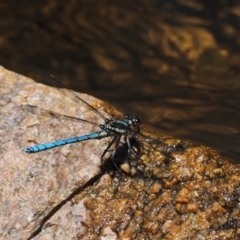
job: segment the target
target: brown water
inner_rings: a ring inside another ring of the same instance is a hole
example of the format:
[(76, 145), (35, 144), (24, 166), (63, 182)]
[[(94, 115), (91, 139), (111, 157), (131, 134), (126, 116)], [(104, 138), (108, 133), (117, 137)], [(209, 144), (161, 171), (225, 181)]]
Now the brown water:
[(41, 81), (41, 75), (36, 75), (38, 70), (53, 73), (75, 90), (88, 93), (113, 104), (125, 112), (139, 115), (143, 123), (149, 124), (170, 135), (214, 147), (224, 154), (239, 161), (240, 145), (240, 43), (240, 5), (234, 0), (204, 2), (184, 0), (180, 1), (100, 1), (71, 1), (35, 1), (33, 6), (26, 2), (10, 1), (6, 3), (0, 3), (1, 15), (0, 20), (0, 64), (14, 71), (37, 78)]

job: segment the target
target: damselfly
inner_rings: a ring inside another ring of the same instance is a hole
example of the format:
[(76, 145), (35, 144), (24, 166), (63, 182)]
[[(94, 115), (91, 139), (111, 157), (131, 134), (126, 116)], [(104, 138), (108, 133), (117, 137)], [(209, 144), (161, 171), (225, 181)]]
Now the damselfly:
[[(84, 100), (77, 95), (74, 91), (67, 89), (65, 85), (53, 76), (51, 74), (51, 83), (57, 87), (61, 87), (55, 89), (72, 100), (78, 104), (83, 104), (87, 108), (93, 111), (100, 117), (104, 120), (104, 124), (98, 124), (100, 131), (84, 135), (66, 139), (59, 140), (51, 142), (40, 144), (30, 147), (22, 149), (27, 153), (35, 153), (64, 145), (74, 143), (80, 142), (92, 139), (99, 139), (107, 137), (112, 137), (112, 139), (107, 147), (103, 152), (102, 157), (106, 154), (113, 144), (116, 146), (112, 154), (111, 159), (114, 160), (116, 153), (116, 149), (122, 139), (124, 139), (128, 149), (128, 153), (137, 156), (137, 152), (134, 149), (132, 145), (132, 140), (137, 143), (137, 136), (140, 131), (140, 122), (139, 118), (132, 116), (128, 114), (122, 119), (106, 118), (96, 109)], [(76, 118), (77, 120), (86, 122), (91, 123), (90, 121), (84, 119)], [(33, 106), (29, 106), (32, 108), (37, 108)]]

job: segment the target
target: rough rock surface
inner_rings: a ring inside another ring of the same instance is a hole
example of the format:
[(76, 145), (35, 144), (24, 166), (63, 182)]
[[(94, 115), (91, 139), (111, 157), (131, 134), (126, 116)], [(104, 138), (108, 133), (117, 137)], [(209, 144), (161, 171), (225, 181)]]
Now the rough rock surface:
[[(240, 165), (223, 158), (213, 149), (203, 146), (195, 146), (188, 142), (164, 136), (154, 130), (143, 126), (138, 140), (140, 148), (139, 158), (130, 157), (120, 165), (121, 171), (107, 168), (100, 171), (101, 155), (108, 143), (108, 139), (89, 141), (28, 155), (22, 152), (22, 148), (45, 142), (89, 133), (97, 130), (95, 126), (69, 120), (63, 117), (48, 118), (41, 115), (31, 114), (22, 105), (29, 104), (72, 116), (78, 116), (94, 122), (101, 123), (96, 115), (82, 106), (78, 106), (49, 87), (35, 83), (31, 80), (1, 68), (0, 73), (0, 138), (1, 143), (0, 155), (0, 180), (1, 196), (0, 235), (2, 239), (210, 239), (240, 239), (239, 207), (240, 197)], [(115, 116), (117, 112), (112, 108), (89, 96), (80, 95), (101, 111), (111, 111)]]

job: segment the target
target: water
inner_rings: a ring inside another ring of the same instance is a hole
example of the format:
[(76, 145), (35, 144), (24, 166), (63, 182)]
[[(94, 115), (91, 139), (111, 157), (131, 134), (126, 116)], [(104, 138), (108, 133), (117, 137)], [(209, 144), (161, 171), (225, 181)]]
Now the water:
[[(102, 155), (102, 159), (114, 143), (115, 145), (115, 149), (112, 154), (111, 159), (114, 160), (116, 154), (116, 150), (119, 144), (122, 137), (124, 136), (124, 140), (128, 147), (128, 152), (133, 155), (137, 155), (137, 153), (131, 145), (131, 139), (135, 139), (137, 143), (137, 135), (140, 131), (140, 120), (136, 117), (132, 116), (128, 114), (122, 119), (106, 118), (92, 106), (82, 99), (71, 90), (67, 89), (64, 84), (57, 79), (52, 75), (49, 82), (54, 85), (62, 88), (56, 88), (57, 92), (58, 91), (72, 100), (76, 103), (83, 105), (87, 108), (91, 110), (101, 118), (103, 119), (105, 123), (98, 125), (101, 130), (93, 133), (75, 137), (66, 139), (59, 140), (47, 143), (40, 144), (30, 147), (22, 149), (27, 153), (35, 153), (57, 147), (65, 145), (84, 141), (92, 139), (99, 139), (107, 137), (112, 137), (112, 139)], [(54, 112), (40, 109), (37, 107), (28, 105), (27, 107), (34, 113), (44, 112), (44, 114), (53, 115), (57, 115)], [(84, 119), (74, 118), (77, 120), (87, 122), (96, 125), (96, 124)]]
[[(0, 62), (4, 67), (36, 79), (34, 74), (36, 69), (56, 73), (69, 88), (92, 95), (117, 107), (122, 111), (141, 116), (141, 120), (145, 123), (158, 128), (160, 132), (182, 139), (186, 139), (199, 144), (207, 145), (216, 149), (225, 156), (238, 160), (240, 155), (239, 144), (240, 140), (239, 113), (240, 92), (239, 69), (240, 64), (239, 43), (239, 1), (222, 1), (214, 5), (209, 1), (138, 1), (137, 5), (134, 1), (100, 1), (80, 1), (72, 0), (68, 2), (60, 0), (53, 4), (47, 4), (43, 1), (35, 1), (33, 5), (25, 4), (14, 8), (12, 4), (3, 4), (2, 8), (5, 13), (2, 17), (0, 27), (2, 34)], [(211, 57), (207, 52), (212, 49), (221, 54)], [(229, 69), (234, 74), (228, 74)]]

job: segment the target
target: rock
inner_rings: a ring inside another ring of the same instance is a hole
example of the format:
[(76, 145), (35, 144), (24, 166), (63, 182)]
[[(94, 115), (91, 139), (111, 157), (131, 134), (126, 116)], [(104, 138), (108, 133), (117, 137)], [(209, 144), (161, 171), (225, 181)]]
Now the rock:
[[(85, 184), (100, 172), (101, 159), (101, 155), (106, 146), (106, 140), (98, 141), (89, 141), (78, 144), (67, 145), (63, 147), (33, 154), (24, 153), (21, 149), (41, 143), (87, 134), (99, 129), (92, 125), (59, 117), (51, 118), (33, 114), (27, 111), (27, 107), (23, 108), (27, 104), (29, 104), (54, 111), (84, 118), (94, 122), (100, 123), (97, 119), (95, 114), (87, 109), (82, 108), (53, 89), (11, 72), (1, 67), (0, 72), (0, 98), (1, 110), (0, 123), (1, 145), (0, 176), (1, 196), (1, 223), (0, 234), (3, 238), (18, 239), (26, 239), (41, 226), (43, 219), (53, 211), (76, 190)], [(82, 97), (95, 106), (101, 108), (98, 101), (90, 96), (82, 95)]]
[[(109, 142), (108, 138), (83, 142), (28, 155), (22, 149), (38, 143), (86, 134), (98, 130), (96, 126), (58, 116), (51, 118), (44, 117), (40, 114), (31, 114), (22, 105), (29, 104), (71, 116), (76, 116), (98, 123), (104, 123), (96, 115), (82, 106), (78, 106), (49, 87), (35, 83), (31, 80), (1, 68), (0, 73), (0, 102), (1, 106), (0, 125), (1, 142), (0, 175), (1, 198), (0, 235), (2, 239), (240, 239), (239, 223), (240, 179), (240, 165), (222, 157), (214, 150), (208, 147), (194, 145), (188, 142), (165, 136), (146, 126), (142, 126), (141, 133), (138, 137), (138, 143), (132, 142), (134, 148), (139, 150), (139, 157), (130, 156), (120, 165), (121, 171), (102, 167), (101, 172), (101, 155)], [(106, 111), (119, 116), (116, 110), (88, 95), (80, 95), (107, 117)], [(120, 149), (117, 156), (121, 160)]]

